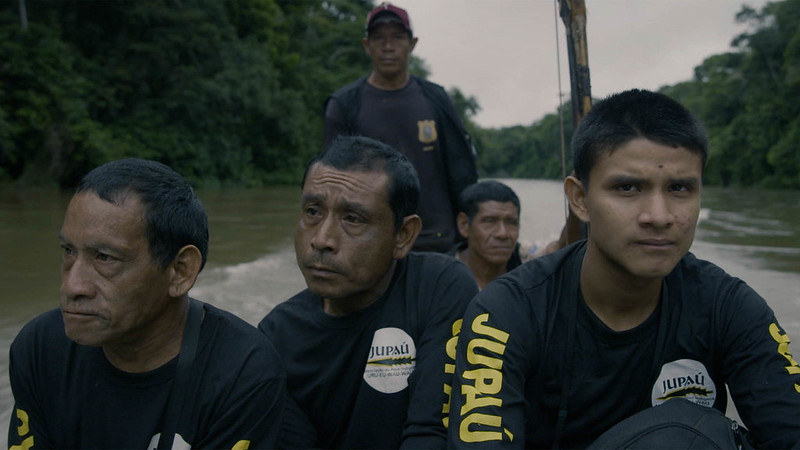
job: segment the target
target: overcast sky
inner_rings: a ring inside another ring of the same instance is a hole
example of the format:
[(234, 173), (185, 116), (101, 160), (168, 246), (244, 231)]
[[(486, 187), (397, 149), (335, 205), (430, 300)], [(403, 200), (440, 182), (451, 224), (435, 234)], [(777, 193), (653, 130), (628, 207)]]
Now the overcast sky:
[[(394, 4), (405, 8), (409, 13), (415, 35), (420, 38), (414, 53), (426, 61), (431, 71), (430, 79), (448, 88), (457, 87), (466, 95), (476, 97), (482, 109), (473, 119), (483, 127), (529, 125), (557, 109), (559, 92), (556, 41), (558, 35), (561, 63), (561, 85), (565, 101), (569, 99), (569, 78), (564, 25), (559, 17), (557, 34), (553, 0), (393, 0)], [(587, 35), (592, 96), (597, 99), (614, 92), (636, 87), (654, 90), (664, 86), (691, 79), (694, 70), (707, 56), (731, 50), (730, 41), (748, 28), (735, 22), (735, 15), (744, 3), (760, 11), (767, 0), (587, 0)]]

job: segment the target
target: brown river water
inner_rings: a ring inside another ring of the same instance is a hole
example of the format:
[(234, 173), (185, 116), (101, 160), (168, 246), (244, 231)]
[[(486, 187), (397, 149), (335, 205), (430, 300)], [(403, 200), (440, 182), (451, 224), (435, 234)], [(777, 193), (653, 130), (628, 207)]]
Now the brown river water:
[[(270, 187), (262, 189), (201, 190), (200, 195), (208, 210), (211, 234), (209, 261), (192, 292), (193, 296), (233, 312), (255, 325), (273, 306), (305, 287), (296, 265), (292, 243), (293, 229), (299, 213), (299, 189), (295, 187)], [(730, 273), (746, 281), (767, 300), (790, 337), (800, 340), (800, 193), (793, 191), (740, 190), (706, 187), (703, 196), (703, 207), (692, 251), (699, 257), (713, 261)], [(6, 448), (7, 428), (13, 402), (8, 380), (8, 347), (19, 329), (34, 316), (58, 305), (60, 250), (57, 237), (69, 195), (51, 190), (0, 190), (0, 282), (4, 287), (0, 306), (0, 448)], [(516, 191), (522, 202), (521, 240), (544, 243), (556, 237), (564, 221), (564, 205), (561, 184), (555, 180), (503, 180)], [(792, 346), (794, 356), (799, 348), (796, 341)]]

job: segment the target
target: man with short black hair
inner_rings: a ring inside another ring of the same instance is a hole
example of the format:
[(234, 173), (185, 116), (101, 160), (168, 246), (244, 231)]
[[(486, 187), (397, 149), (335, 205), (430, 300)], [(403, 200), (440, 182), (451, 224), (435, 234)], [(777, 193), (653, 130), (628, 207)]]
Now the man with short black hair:
[(9, 371), (15, 406), (8, 434), (9, 448), (273, 448), (276, 443), (285, 400), (285, 374), (273, 346), (252, 326), (231, 314), (187, 296), (206, 260), (208, 249), (208, 227), (205, 209), (190, 185), (171, 169), (158, 162), (132, 158), (107, 163), (91, 171), (82, 180), (67, 207), (59, 238), (63, 252), (60, 308), (44, 313), (26, 325), (11, 345)]
[(275, 307), (258, 326), (275, 344), (287, 367), (289, 391), (299, 406), (308, 421), (291, 420), (280, 443), (289, 448), (443, 448), (445, 444), (447, 412), (456, 342), (464, 307), (478, 290), (467, 268), (448, 256), (427, 252), (409, 252), (422, 224), (415, 213), (419, 199), (419, 185), (413, 165), (402, 154), (375, 140), (362, 137), (339, 137), (309, 164), (303, 179), (300, 216), (295, 235), (297, 262), (309, 288)]
[(457, 353), (449, 434), (452, 447), (584, 448), (620, 421), (676, 397), (725, 413), (728, 387), (737, 410), (758, 448), (792, 448), (800, 444), (800, 367), (789, 352), (789, 339), (764, 299), (740, 280), (689, 253), (699, 215), (703, 172), (708, 153), (708, 140), (702, 125), (681, 105), (662, 94), (633, 90), (611, 96), (593, 107), (574, 132), (572, 144), (575, 175), (565, 179), (565, 190), (573, 211), (589, 225), (588, 239), (530, 262), (489, 284), (470, 304), (466, 312)]
[(382, 3), (367, 14), (366, 35), (362, 40), (363, 49), (371, 58), (373, 66), (371, 73), (337, 90), (326, 101), (325, 114), (324, 147), (328, 146), (337, 135), (362, 135), (382, 141), (408, 157), (419, 174), (421, 197), (418, 214), (422, 219), (422, 229), (413, 247), (414, 250), (445, 252), (456, 242), (457, 233), (455, 224), (458, 196), (465, 187), (477, 181), (476, 155), (470, 139), (450, 98), (441, 86), (409, 74), (408, 69), (409, 58), (418, 40), (413, 34), (408, 12), (390, 3)]
[(512, 189), (499, 181), (487, 180), (469, 186), (460, 194), (459, 211), (456, 219), (459, 233), (465, 240), (455, 245), (448, 253), (465, 263), (471, 269), (480, 289), (484, 288), (488, 283), (525, 262), (554, 250), (555, 242), (545, 246), (527, 245), (523, 246), (519, 244), (520, 201)]

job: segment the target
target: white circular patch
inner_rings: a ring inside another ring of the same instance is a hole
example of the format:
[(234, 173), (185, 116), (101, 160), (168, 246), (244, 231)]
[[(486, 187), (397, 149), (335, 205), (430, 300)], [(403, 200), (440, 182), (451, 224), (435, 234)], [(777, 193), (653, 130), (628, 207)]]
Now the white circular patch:
[(408, 378), (415, 368), (416, 360), (416, 349), (412, 338), (404, 331), (398, 328), (389, 327), (377, 330), (374, 335), (363, 377), (370, 386), (380, 392), (389, 394), (398, 392), (408, 387)]
[(653, 387), (651, 399), (653, 406), (659, 405), (672, 398), (684, 398), (697, 404), (708, 407), (713, 406), (717, 395), (716, 387), (705, 366), (700, 362), (689, 359), (682, 359), (665, 364), (662, 369)]

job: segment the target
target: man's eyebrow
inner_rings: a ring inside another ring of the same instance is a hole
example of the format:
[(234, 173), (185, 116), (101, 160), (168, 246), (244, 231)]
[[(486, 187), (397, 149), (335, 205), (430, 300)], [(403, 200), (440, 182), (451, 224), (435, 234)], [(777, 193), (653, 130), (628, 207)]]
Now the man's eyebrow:
[(612, 185), (625, 184), (640, 184), (644, 182), (643, 178), (631, 175), (620, 174), (618, 175), (614, 175), (608, 178), (608, 183)]
[(325, 199), (325, 196), (320, 194), (308, 193), (304, 193), (301, 197), (301, 202), (304, 203), (314, 203), (319, 202)]
[(347, 201), (343, 201), (341, 205), (342, 209), (346, 211), (351, 211), (367, 217), (371, 215), (370, 211), (360, 203), (356, 202)]
[(671, 185), (672, 184), (683, 184), (688, 185), (695, 186), (699, 185), (700, 181), (700, 178), (696, 177), (682, 177), (680, 178), (672, 178), (669, 180)]

